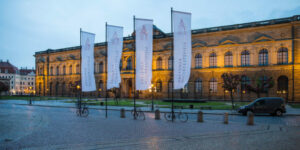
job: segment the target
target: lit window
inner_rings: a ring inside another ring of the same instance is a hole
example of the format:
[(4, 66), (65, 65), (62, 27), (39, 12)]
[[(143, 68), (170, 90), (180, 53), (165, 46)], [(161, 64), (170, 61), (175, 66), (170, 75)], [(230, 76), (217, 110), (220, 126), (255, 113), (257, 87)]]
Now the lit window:
[(195, 68), (202, 68), (202, 55), (201, 54), (197, 54), (195, 57)]
[(172, 69), (173, 67), (173, 57), (171, 55), (168, 59), (168, 69)]
[(210, 92), (217, 92), (217, 80), (214, 78), (213, 78), (209, 81), (210, 83)]
[(161, 70), (162, 68), (162, 58), (160, 56), (158, 59), (157, 57), (156, 64), (156, 68), (157, 70)]
[(259, 56), (259, 65), (262, 66), (268, 65), (268, 51), (266, 49), (262, 49), (261, 51), (260, 49)]
[(195, 92), (198, 93), (202, 92), (202, 81), (199, 77), (195, 82)]
[(217, 57), (216, 53), (211, 53), (209, 57), (209, 65), (212, 69), (213, 68), (217, 67)]
[(224, 61), (225, 67), (232, 67), (233, 66), (233, 62), (232, 58), (233, 60), (232, 52), (227, 52), (226, 51), (224, 60), (225, 62)]
[(278, 64), (287, 64), (288, 62), (288, 49), (286, 48), (281, 48), (278, 50), (278, 54), (277, 59)]

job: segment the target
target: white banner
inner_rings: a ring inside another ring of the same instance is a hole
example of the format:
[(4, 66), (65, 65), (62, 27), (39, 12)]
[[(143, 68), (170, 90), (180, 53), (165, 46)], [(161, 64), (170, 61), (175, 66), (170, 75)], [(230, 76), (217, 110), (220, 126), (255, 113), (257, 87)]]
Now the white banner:
[(95, 34), (81, 31), (81, 35), (80, 33), (81, 39), (81, 77), (82, 91), (85, 92), (95, 91), (96, 90), (94, 72), (94, 46)]
[(107, 70), (107, 89), (110, 89), (115, 87), (118, 88), (121, 81), (120, 70), (119, 65), (120, 67), (120, 62), (122, 53), (123, 45), (123, 27), (121, 27), (108, 25), (106, 26), (107, 38), (107, 49), (108, 53), (107, 54), (108, 58), (107, 59), (108, 63)]
[(174, 36), (174, 85), (174, 89), (182, 89), (188, 82), (190, 76), (191, 62), (191, 14), (189, 13), (174, 11), (172, 11), (173, 22), (172, 23), (174, 30), (173, 34)]
[(139, 19), (135, 19), (135, 31), (136, 35), (135, 39), (136, 49), (136, 83), (136, 90), (146, 90), (150, 88), (151, 87), (152, 73), (152, 59), (153, 39), (153, 20)]

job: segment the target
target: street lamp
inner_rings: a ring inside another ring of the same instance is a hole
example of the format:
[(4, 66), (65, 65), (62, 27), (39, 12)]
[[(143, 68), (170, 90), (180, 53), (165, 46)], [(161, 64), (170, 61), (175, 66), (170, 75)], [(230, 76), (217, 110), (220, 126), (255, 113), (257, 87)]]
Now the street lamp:
[(154, 103), (153, 92), (154, 90), (153, 89), (154, 85), (152, 84), (151, 83), (151, 88), (148, 90), (151, 92), (152, 96), (152, 105), (151, 110), (154, 111)]
[(29, 104), (32, 105), (32, 100), (31, 95), (32, 97), (31, 93), (32, 95), (32, 87), (30, 85), (29, 90), (30, 101)]

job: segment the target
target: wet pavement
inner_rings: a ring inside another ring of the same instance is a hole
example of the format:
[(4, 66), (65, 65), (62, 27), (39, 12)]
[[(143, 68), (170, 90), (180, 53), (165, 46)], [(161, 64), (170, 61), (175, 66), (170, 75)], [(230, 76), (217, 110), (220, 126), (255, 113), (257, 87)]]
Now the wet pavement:
[[(196, 122), (197, 114), (189, 114), (189, 118), (188, 122), (184, 123), (177, 121), (173, 123), (165, 120), (161, 113), (161, 120), (154, 120), (154, 113), (146, 113), (146, 120), (134, 120), (129, 111), (126, 112), (126, 118), (120, 119), (120, 111), (108, 110), (108, 118), (105, 118), (105, 111), (101, 109), (89, 109), (90, 113), (86, 118), (75, 116), (76, 109), (65, 107), (47, 107), (10, 104), (1, 102), (0, 105), (0, 149), (230, 149), (297, 149), (300, 145), (299, 141), (300, 137), (300, 116), (285, 116), (281, 117), (265, 116), (255, 116), (255, 126), (246, 126), (247, 117), (238, 115), (229, 115), (229, 125), (223, 124), (223, 115), (205, 114), (203, 123)], [(267, 148), (265, 144), (270, 145)]]
[[(64, 101), (71, 101), (69, 100), (43, 100), (41, 101), (32, 101), (32, 105), (37, 106), (47, 106), (60, 107), (71, 108), (75, 108), (75, 103), (67, 103)], [(204, 114), (217, 114), (222, 115), (226, 112), (230, 114), (231, 115), (241, 115), (234, 110), (201, 110)], [(26, 100), (1, 100), (0, 103), (9, 104), (21, 104), (28, 105), (30, 101)], [(296, 109), (291, 107), (288, 105), (286, 105), (287, 113), (285, 113), (285, 115), (298, 116), (300, 116), (300, 109)], [(132, 110), (133, 108), (134, 107), (118, 106), (108, 106), (108, 109), (111, 110), (119, 110), (122, 108), (126, 110)], [(175, 109), (175, 111), (177, 111), (181, 110), (182, 112), (191, 113), (196, 113), (200, 110), (199, 109), (182, 109), (184, 110), (179, 109)], [(89, 108), (96, 109), (105, 109), (105, 106), (91, 105), (90, 104)], [(156, 106), (154, 109), (158, 109), (162, 112), (169, 112), (170, 110), (170, 108), (160, 108)], [(139, 107), (144, 111), (151, 112), (151, 105), (148, 105), (148, 107)]]

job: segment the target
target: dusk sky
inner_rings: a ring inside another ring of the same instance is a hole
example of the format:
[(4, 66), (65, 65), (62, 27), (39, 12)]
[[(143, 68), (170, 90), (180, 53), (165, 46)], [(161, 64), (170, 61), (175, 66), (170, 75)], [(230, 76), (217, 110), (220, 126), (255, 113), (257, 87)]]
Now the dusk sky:
[(171, 24), (170, 11), (171, 6), (175, 10), (192, 12), (192, 29), (195, 29), (242, 23), (287, 17), (295, 15), (300, 15), (300, 0), (205, 0), (110, 0), (30, 0), (0, 0), (0, 59), (4, 60), (8, 60), (17, 67), (26, 67), (31, 68), (35, 66), (35, 62), (34, 53), (48, 49), (55, 49), (75, 46), (79, 46), (79, 31), (81, 27), (85, 31), (96, 33), (95, 43), (104, 42), (105, 38), (105, 22), (113, 25), (124, 26), (124, 36), (129, 35), (133, 30), (133, 15), (139, 18), (146, 18), (154, 20), (154, 24), (164, 32), (170, 32), (170, 26)]

